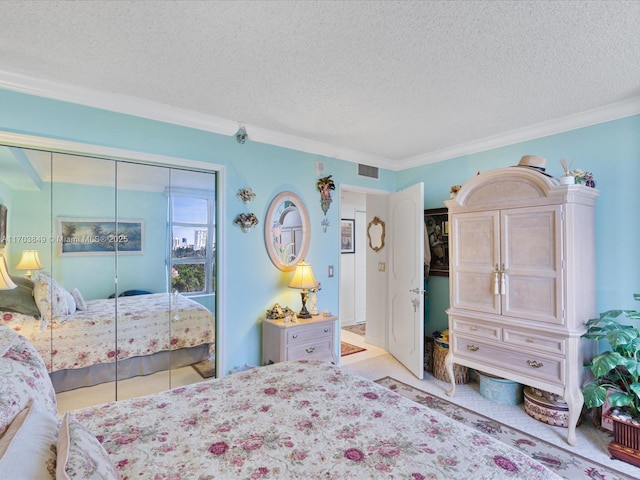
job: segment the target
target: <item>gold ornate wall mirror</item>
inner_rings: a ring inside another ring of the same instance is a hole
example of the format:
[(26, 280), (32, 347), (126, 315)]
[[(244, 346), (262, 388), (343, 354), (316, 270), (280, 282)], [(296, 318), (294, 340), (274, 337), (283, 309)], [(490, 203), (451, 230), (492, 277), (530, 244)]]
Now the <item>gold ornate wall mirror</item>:
[(289, 191), (285, 191), (274, 197), (268, 209), (264, 225), (265, 244), (269, 257), (276, 267), (283, 271), (293, 271), (297, 263), (304, 259), (308, 250), (310, 238), (310, 225), (308, 213), (304, 204), (299, 196)]
[(385, 233), (385, 223), (376, 216), (368, 225), (367, 230), (367, 234), (370, 248), (377, 252), (384, 247)]

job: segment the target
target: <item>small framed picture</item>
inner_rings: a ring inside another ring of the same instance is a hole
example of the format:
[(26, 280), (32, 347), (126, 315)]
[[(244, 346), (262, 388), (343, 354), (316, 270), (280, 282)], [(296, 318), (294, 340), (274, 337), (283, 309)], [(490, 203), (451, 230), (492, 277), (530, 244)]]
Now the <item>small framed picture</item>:
[(427, 234), (425, 242), (429, 242), (431, 258), (429, 274), (436, 276), (449, 276), (449, 237), (448, 212), (447, 208), (440, 208), (436, 209), (430, 209), (424, 210), (424, 218)]
[(355, 226), (355, 219), (341, 219), (341, 226), (340, 230), (341, 234), (341, 253), (346, 254), (350, 254), (355, 253), (355, 240), (354, 236)]

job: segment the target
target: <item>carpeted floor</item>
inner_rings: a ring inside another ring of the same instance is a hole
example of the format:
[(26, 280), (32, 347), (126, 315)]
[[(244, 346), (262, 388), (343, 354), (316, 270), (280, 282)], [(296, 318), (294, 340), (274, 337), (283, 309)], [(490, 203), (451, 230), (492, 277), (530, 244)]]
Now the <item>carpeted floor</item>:
[(364, 337), (366, 332), (366, 323), (359, 323), (361, 324), (349, 325), (342, 327), (343, 330), (351, 332)]
[(343, 341), (341, 341), (341, 357), (361, 352), (366, 351), (366, 349)]
[(564, 449), (511, 427), (505, 425), (460, 406), (389, 377), (385, 377), (375, 382), (416, 402), (438, 411), (458, 421), (492, 436), (507, 444), (520, 450), (544, 464), (561, 477), (571, 480), (589, 479), (624, 480), (635, 478)]

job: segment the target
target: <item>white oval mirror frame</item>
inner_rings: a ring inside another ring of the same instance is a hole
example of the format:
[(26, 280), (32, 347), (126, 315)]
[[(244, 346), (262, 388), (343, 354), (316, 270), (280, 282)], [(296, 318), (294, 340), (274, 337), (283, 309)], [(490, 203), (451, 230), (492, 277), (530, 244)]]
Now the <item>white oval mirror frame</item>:
[(264, 224), (264, 233), (266, 249), (271, 260), (277, 268), (283, 271), (293, 271), (297, 263), (305, 259), (308, 250), (310, 239), (310, 225), (308, 213), (304, 204), (299, 196), (289, 191), (283, 191), (272, 200), (267, 212)]
[(369, 245), (376, 253), (384, 247), (385, 233), (385, 223), (376, 216), (368, 225), (367, 230), (367, 234), (369, 241)]

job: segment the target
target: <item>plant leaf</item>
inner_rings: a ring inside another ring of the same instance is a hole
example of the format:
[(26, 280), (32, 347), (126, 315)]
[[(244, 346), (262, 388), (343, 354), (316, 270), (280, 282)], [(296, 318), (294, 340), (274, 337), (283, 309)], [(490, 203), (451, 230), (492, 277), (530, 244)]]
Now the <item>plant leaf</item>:
[(586, 408), (592, 408), (602, 406), (604, 403), (606, 398), (607, 388), (599, 385), (595, 381), (587, 384), (582, 388), (582, 392), (584, 396), (584, 400)]

